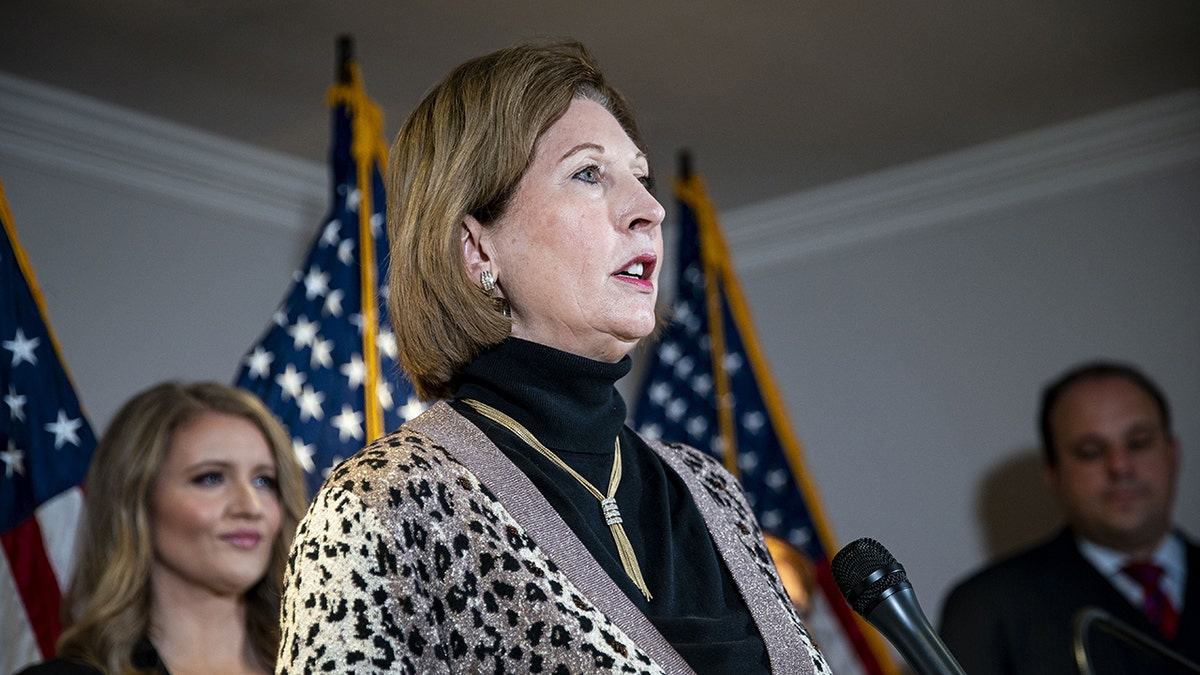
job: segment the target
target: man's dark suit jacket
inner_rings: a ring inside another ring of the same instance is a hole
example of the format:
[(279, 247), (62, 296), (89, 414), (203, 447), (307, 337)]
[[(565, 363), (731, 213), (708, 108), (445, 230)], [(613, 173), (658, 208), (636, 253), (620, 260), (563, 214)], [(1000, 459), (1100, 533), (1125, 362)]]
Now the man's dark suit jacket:
[(1138, 631), (1161, 642), (1195, 662), (1200, 662), (1200, 548), (1185, 537), (1188, 569), (1184, 605), (1176, 637), (1170, 642), (1123, 596), (1080, 553), (1070, 530), (1064, 530), (1052, 539), (985, 568), (954, 588), (944, 603), (939, 634), (969, 675), (1078, 674), (1072, 645), (1073, 615), (1084, 606), (1097, 606)]

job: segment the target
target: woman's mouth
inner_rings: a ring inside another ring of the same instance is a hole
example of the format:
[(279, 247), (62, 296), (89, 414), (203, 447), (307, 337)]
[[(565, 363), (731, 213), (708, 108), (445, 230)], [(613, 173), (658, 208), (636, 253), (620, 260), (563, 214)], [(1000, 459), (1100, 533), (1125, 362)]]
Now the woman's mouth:
[(652, 275), (658, 261), (654, 255), (644, 254), (633, 259), (623, 267), (613, 274), (617, 277), (652, 285)]
[(632, 276), (638, 278), (642, 278), (644, 271), (644, 263), (638, 262), (617, 273), (620, 275), (627, 276)]
[(240, 531), (221, 536), (221, 539), (240, 549), (251, 549), (257, 547), (263, 537), (259, 533), (251, 531)]

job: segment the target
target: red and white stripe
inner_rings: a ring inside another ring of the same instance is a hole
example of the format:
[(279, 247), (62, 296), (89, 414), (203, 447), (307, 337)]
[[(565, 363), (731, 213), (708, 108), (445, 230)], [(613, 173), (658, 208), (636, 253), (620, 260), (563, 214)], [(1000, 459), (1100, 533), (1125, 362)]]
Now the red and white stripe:
[(53, 656), (55, 644), (61, 631), (60, 602), (74, 563), (76, 535), (83, 508), (82, 490), (76, 487), (63, 492), (38, 508), (35, 515), (0, 537), (4, 555), (0, 557), (0, 673), (11, 673), (25, 665)]

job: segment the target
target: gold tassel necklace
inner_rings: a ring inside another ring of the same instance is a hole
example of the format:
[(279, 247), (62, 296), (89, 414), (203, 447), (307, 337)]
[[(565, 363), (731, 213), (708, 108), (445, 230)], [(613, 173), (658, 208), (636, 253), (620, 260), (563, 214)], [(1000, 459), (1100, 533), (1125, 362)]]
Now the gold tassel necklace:
[(569, 466), (522, 425), (506, 414), (482, 402), (472, 399), (461, 399), (484, 416), (501, 425), (573, 477), (587, 489), (600, 503), (601, 511), (615, 541), (621, 563), (628, 576), (649, 602), (652, 598), (629, 540), (622, 526), (622, 521), (615, 497), (622, 473), (622, 468), (619, 437), (615, 440), (615, 455), (609, 482), (607, 496), (603, 494), (581, 475)]

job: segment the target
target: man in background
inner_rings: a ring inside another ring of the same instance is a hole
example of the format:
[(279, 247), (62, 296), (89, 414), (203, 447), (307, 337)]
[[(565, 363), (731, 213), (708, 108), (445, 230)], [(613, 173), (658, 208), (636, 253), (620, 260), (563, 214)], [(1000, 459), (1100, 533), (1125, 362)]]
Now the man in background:
[(953, 589), (943, 607), (940, 634), (969, 675), (1024, 673), (1078, 673), (1072, 644), (1073, 618), (1082, 607), (1094, 606), (1192, 660), (1200, 662), (1200, 548), (1171, 522), (1181, 456), (1180, 446), (1172, 431), (1168, 402), (1157, 385), (1134, 367), (1113, 362), (1091, 362), (1067, 371), (1043, 390), (1039, 421), (1045, 482), (1062, 507), (1067, 526), (1051, 539), (984, 568)]

